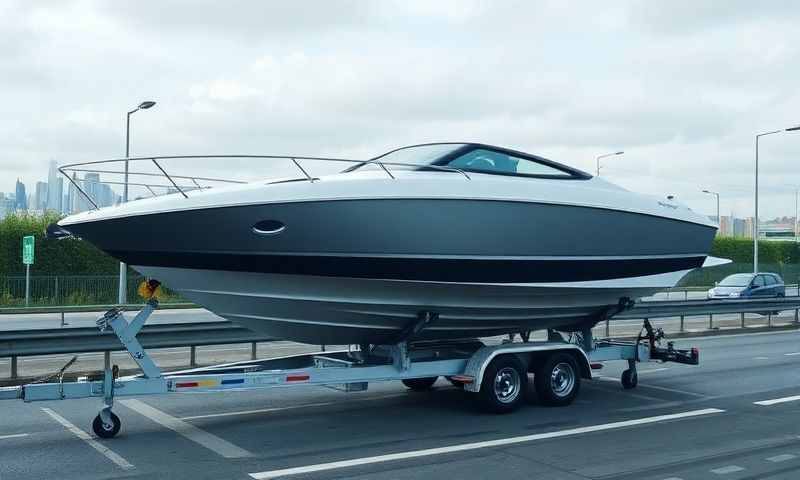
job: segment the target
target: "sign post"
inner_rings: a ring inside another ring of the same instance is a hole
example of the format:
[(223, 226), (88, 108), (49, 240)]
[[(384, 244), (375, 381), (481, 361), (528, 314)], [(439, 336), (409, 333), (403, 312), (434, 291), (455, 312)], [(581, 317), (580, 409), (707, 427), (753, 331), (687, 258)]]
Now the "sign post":
[(30, 300), (30, 267), (34, 262), (34, 254), (35, 236), (24, 236), (22, 244), (22, 260), (26, 267), (25, 306), (29, 306)]

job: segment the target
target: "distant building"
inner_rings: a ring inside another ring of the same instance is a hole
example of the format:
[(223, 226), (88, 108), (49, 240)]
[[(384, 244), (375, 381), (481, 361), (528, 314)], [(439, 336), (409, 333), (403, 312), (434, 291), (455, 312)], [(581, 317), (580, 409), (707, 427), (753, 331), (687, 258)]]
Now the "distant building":
[(737, 218), (733, 218), (733, 236), (741, 238), (742, 237), (747, 237), (747, 227), (745, 219)]
[(719, 224), (719, 229), (717, 235), (722, 236), (728, 237), (733, 236), (732, 222), (732, 218), (728, 216), (721, 216)]
[(744, 220), (744, 235), (742, 235), (746, 238), (753, 238), (754, 230), (754, 221), (753, 217), (749, 217), (745, 219)]
[(39, 180), (36, 184), (35, 191), (34, 200), (31, 205), (32, 208), (43, 211), (47, 209), (48, 201), (49, 198), (48, 193), (48, 184)]
[(0, 200), (0, 219), (4, 218), (8, 215), (12, 214), (15, 210), (16, 205), (14, 200), (3, 196)]
[(794, 240), (795, 237), (794, 232), (794, 224), (786, 224), (774, 223), (772, 224), (760, 224), (759, 229), (759, 238), (780, 239), (787, 239)]
[(25, 186), (18, 178), (16, 182), (15, 193), (16, 204), (14, 209), (24, 211), (28, 209), (26, 190)]
[(63, 179), (59, 173), (57, 168), (57, 164), (55, 160), (51, 160), (49, 164), (48, 179), (48, 197), (45, 209), (57, 212), (62, 212), (63, 185)]

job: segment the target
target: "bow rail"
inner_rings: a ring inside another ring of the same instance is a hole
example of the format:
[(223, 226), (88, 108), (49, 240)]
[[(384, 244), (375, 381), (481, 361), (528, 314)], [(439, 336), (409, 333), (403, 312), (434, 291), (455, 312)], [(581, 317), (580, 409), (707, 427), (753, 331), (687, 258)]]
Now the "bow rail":
[[(241, 184), (250, 183), (258, 180), (246, 180), (168, 173), (162, 164), (168, 161), (185, 160), (210, 160), (214, 159), (233, 160), (282, 160), (300, 172), (299, 176), (284, 181), (308, 181), (312, 183), (317, 181), (321, 178), (312, 174), (308, 168), (308, 162), (323, 162), (329, 165), (338, 162), (348, 164), (349, 170), (354, 166), (376, 166), (392, 179), (397, 179), (389, 167), (400, 167), (418, 170), (430, 170), (457, 173), (470, 180), (469, 173), (455, 167), (397, 162), (383, 162), (378, 159), (360, 160), (339, 158), (271, 155), (175, 155), (173, 156), (157, 156), (118, 158), (68, 164), (57, 168), (61, 172), (93, 209), (100, 209), (99, 201), (90, 194), (98, 184), (141, 187), (147, 190), (151, 197), (169, 194), (178, 193), (189, 199), (188, 193), (213, 188), (215, 184)], [(122, 176), (124, 180), (99, 180), (99, 174)], [(155, 167), (154, 171), (131, 169), (131, 165), (138, 167), (146, 166)], [(108, 166), (124, 163), (120, 171)], [(96, 174), (98, 179), (87, 179), (88, 174)], [(77, 173), (83, 173), (85, 178), (78, 178)], [(330, 173), (347, 173), (344, 171), (338, 170)], [(154, 183), (148, 180), (159, 179)]]

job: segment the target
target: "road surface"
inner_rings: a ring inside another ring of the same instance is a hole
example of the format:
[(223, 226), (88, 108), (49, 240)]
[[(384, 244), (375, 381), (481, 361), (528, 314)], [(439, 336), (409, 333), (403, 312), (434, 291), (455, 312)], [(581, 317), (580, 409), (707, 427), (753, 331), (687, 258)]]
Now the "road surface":
[(584, 382), (577, 403), (565, 408), (550, 408), (538, 405), (535, 399), (514, 414), (500, 416), (477, 413), (465, 393), (440, 380), (435, 391), (419, 393), (409, 392), (398, 382), (371, 385), (369, 391), (349, 394), (318, 387), (266, 391), (176, 395), (118, 399), (114, 410), (123, 420), (122, 432), (113, 440), (98, 440), (87, 434), (100, 402), (96, 399), (38, 403), (4, 402), (0, 409), (0, 478), (5, 479), (201, 478), (378, 479), (450, 478), (455, 479), (724, 479), (795, 479), (800, 477), (800, 332), (789, 331), (683, 340), (681, 346), (695, 345), (701, 348), (701, 366), (650, 363), (641, 366), (639, 387), (631, 392), (622, 389), (618, 380), (624, 362), (609, 363), (595, 380)]

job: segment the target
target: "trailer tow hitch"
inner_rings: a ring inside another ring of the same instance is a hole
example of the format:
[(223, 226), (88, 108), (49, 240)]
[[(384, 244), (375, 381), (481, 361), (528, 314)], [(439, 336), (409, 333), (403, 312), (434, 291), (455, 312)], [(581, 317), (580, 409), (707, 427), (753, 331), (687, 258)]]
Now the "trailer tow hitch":
[(664, 362), (672, 362), (684, 364), (695, 365), (699, 365), (699, 350), (695, 347), (688, 349), (676, 349), (671, 341), (667, 342), (666, 348), (660, 346), (661, 341), (666, 336), (661, 328), (654, 329), (648, 319), (645, 319), (642, 330), (637, 338), (637, 344), (643, 340), (647, 339), (650, 349), (650, 358)]

